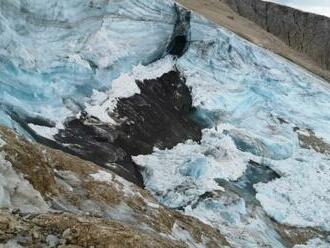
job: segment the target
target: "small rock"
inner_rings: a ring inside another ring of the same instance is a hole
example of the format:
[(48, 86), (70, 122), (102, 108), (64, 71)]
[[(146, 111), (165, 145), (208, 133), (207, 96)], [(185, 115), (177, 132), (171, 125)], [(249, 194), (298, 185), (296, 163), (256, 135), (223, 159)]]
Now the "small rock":
[(67, 237), (68, 239), (71, 234), (71, 229), (69, 228), (65, 230), (62, 235), (64, 239), (65, 238), (66, 239)]
[(19, 234), (16, 239), (17, 243), (20, 245), (24, 246), (28, 246), (32, 244), (32, 237), (29, 235), (23, 235)]
[(66, 244), (66, 240), (64, 239), (60, 239), (59, 241), (61, 245), (65, 245)]
[(0, 216), (0, 230), (5, 230), (9, 228), (10, 224), (10, 219), (4, 216)]
[(71, 236), (74, 237), (78, 237), (79, 235), (78, 231), (75, 229), (71, 229)]
[(10, 212), (14, 215), (16, 215), (20, 213), (20, 209), (16, 208), (17, 209), (14, 209)]
[(38, 234), (35, 230), (32, 234), (33, 238), (35, 239), (39, 239), (40, 236), (39, 233)]

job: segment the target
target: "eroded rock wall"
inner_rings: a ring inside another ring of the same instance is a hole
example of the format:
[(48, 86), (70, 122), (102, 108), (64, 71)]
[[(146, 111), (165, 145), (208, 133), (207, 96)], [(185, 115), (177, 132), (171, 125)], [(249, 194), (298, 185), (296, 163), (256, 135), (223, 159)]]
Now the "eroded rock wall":
[(269, 2), (265, 2), (258, 0), (225, 0), (226, 2), (231, 8), (242, 16), (254, 22), (267, 31), (278, 37), (288, 45), (298, 51), (307, 55), (323, 68), (329, 71), (330, 67), (330, 18), (310, 13), (306, 13), (299, 10)]

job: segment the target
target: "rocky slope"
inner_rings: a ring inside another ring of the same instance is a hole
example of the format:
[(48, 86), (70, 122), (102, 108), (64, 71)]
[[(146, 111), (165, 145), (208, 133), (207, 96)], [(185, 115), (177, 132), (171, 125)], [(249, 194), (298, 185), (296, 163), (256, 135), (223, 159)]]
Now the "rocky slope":
[(327, 70), (330, 70), (330, 18), (316, 14), (308, 13), (292, 8), (270, 2), (266, 2), (261, 0), (226, 0), (226, 2), (231, 8), (242, 16), (245, 17), (259, 25), (268, 32), (279, 38), (289, 46), (300, 52), (305, 54), (314, 60), (318, 65)]
[(0, 217), (0, 242), (6, 247), (14, 247), (20, 245), (27, 247), (56, 247), (60, 245), (64, 247), (182, 247), (204, 245), (211, 247), (224, 247), (229, 246), (224, 237), (216, 230), (192, 217), (185, 216), (175, 211), (169, 210), (157, 203), (149, 193), (133, 184), (94, 164), (56, 150), (32, 143), (17, 136), (6, 128), (0, 127), (1, 146), (0, 151), (0, 166), (1, 176), (6, 177), (7, 183), (2, 178), (0, 185)]

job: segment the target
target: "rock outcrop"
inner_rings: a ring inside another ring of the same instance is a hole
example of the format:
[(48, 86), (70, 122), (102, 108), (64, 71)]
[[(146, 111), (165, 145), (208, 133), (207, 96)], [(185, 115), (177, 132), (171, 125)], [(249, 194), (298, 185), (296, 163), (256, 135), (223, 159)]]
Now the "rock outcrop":
[(190, 139), (197, 141), (201, 139), (201, 128), (189, 118), (192, 112), (192, 100), (190, 91), (185, 84), (185, 80), (178, 71), (171, 71), (158, 78), (136, 82), (141, 92), (130, 97), (120, 99), (111, 117), (117, 120), (118, 125), (112, 125), (101, 121), (95, 117), (83, 113), (80, 118), (76, 118), (68, 121), (65, 125), (65, 129), (60, 131), (55, 137), (59, 144), (65, 144), (65, 150), (84, 159), (94, 162), (102, 166), (112, 163), (120, 164), (122, 166), (109, 166), (109, 168), (121, 176), (139, 185), (143, 185), (142, 179), (139, 175), (139, 173), (131, 159), (132, 155), (148, 154), (152, 152), (154, 146), (162, 149), (166, 148), (170, 148), (181, 142)]
[[(203, 244), (209, 247), (224, 247), (228, 244), (222, 235), (216, 230), (192, 217), (185, 216), (175, 211), (169, 210), (158, 204), (148, 192), (105, 169), (100, 170), (99, 166), (95, 164), (47, 147), (30, 142), (18, 137), (6, 128), (0, 127), (0, 158), (0, 168), (12, 168), (26, 183), (33, 187), (34, 194), (19, 194), (18, 182), (11, 185), (14, 190), (0, 186), (0, 197), (7, 198), (7, 206), (0, 205), (0, 243), (11, 245), (23, 245), (29, 247), (39, 247), (47, 244), (51, 247), (91, 247), (187, 247), (193, 244)], [(33, 206), (30, 211), (25, 206)]]
[(270, 33), (278, 37), (288, 45), (298, 51), (305, 54), (314, 60), (318, 65), (327, 70), (330, 70), (330, 18), (327, 17), (301, 11), (293, 8), (259, 0), (225, 0), (226, 2), (231, 8), (242, 16), (254, 22)]

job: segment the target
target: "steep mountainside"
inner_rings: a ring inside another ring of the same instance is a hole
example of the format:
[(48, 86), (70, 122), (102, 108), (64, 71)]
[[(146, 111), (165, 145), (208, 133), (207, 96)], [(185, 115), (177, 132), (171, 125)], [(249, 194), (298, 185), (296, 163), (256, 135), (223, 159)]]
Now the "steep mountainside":
[[(329, 18), (306, 13), (283, 6), (264, 2), (260, 0), (256, 1), (244, 0), (178, 0), (179, 3), (199, 13), (220, 25), (225, 27), (250, 41), (274, 52), (306, 68), (312, 72), (330, 81), (330, 74), (325, 62), (329, 56), (329, 27), (328, 29)], [(273, 12), (269, 12), (272, 28), (267, 29), (265, 25), (266, 13), (265, 9), (267, 5), (271, 5)], [(289, 47), (289, 37), (293, 42)], [(313, 38), (314, 33), (317, 35)], [(301, 26), (299, 22), (302, 22)]]
[(296, 9), (270, 2), (266, 2), (261, 0), (225, 0), (231, 8), (242, 16), (245, 17), (261, 26), (262, 28), (278, 37), (288, 45), (298, 51), (308, 55), (311, 58), (319, 65), (326, 70), (330, 70), (330, 18), (316, 14), (304, 12)]

